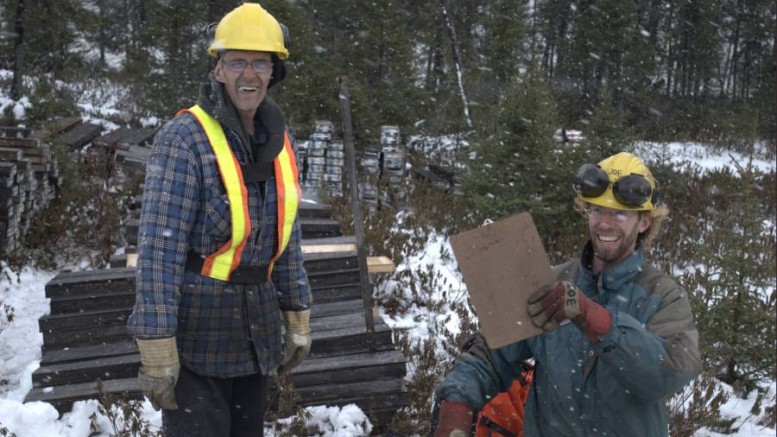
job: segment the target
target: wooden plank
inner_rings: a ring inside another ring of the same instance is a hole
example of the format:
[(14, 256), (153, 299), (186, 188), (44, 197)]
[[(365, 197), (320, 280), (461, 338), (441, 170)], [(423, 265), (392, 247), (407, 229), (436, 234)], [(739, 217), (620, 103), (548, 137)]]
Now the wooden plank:
[(326, 237), (320, 238), (306, 239), (303, 241), (303, 245), (307, 245), (314, 246), (318, 245), (343, 244), (355, 244), (355, 236), (349, 235), (342, 236)]
[(64, 117), (49, 122), (39, 130), (33, 131), (30, 136), (33, 138), (38, 138), (42, 139), (51, 137), (62, 133), (84, 122), (81, 117), (75, 116), (70, 117)]
[(313, 287), (312, 291), (314, 298), (314, 302), (318, 304), (337, 301), (356, 299), (361, 300), (361, 285), (358, 283), (353, 283), (349, 284), (338, 284), (333, 286), (323, 287)]
[(112, 282), (118, 280), (126, 280), (134, 278), (135, 274), (135, 269), (101, 269), (99, 270), (71, 271), (62, 271), (47, 283), (47, 286), (54, 287), (62, 286), (73, 287), (84, 284), (89, 284), (97, 282)]
[(299, 219), (302, 230), (303, 239), (313, 239), (318, 238), (339, 236), (342, 235), (339, 222), (333, 219), (314, 218), (306, 217), (300, 217)]
[(157, 128), (132, 128), (118, 141), (117, 146), (124, 148), (126, 148), (132, 145), (143, 146), (150, 148), (157, 130)]
[[(124, 305), (117, 305), (114, 301), (117, 295), (113, 294), (103, 301), (106, 305), (99, 307), (83, 308), (88, 305), (72, 306), (73, 312), (58, 312), (39, 318), (38, 322), (41, 332), (80, 329), (114, 325), (125, 324), (135, 302), (135, 293), (133, 292), (126, 297), (132, 296), (132, 300), (124, 299)], [(356, 300), (335, 302), (321, 303), (314, 304), (311, 311), (311, 319), (363, 312), (363, 307), (360, 301)], [(86, 299), (79, 296), (79, 299), (70, 299), (85, 303), (95, 300), (94, 296)]]
[(20, 149), (14, 148), (0, 147), (0, 160), (7, 161), (19, 161), (23, 159), (23, 154)]
[[(51, 404), (61, 412), (69, 410), (74, 402), (82, 400), (95, 399), (100, 399), (100, 394), (95, 381), (90, 382), (60, 386), (53, 388), (33, 388), (25, 399), (25, 402), (38, 401), (46, 402)], [(139, 390), (136, 377), (128, 378), (106, 380), (102, 382), (103, 389), (102, 393), (109, 393), (114, 395), (118, 395), (125, 399), (140, 399), (142, 396)]]
[(57, 139), (57, 143), (66, 145), (72, 149), (78, 149), (90, 143), (99, 136), (102, 130), (102, 125), (87, 122), (76, 125), (76, 126), (60, 135)]
[[(373, 353), (365, 352), (354, 354), (325, 357), (310, 356), (291, 372), (290, 378), (293, 384), (298, 387), (326, 384), (355, 382), (389, 377), (396, 378), (404, 378), (406, 371), (406, 358), (395, 349)], [(134, 353), (51, 364), (42, 366), (33, 373), (33, 387), (59, 386), (69, 384), (77, 384), (99, 380), (127, 378), (136, 376), (140, 363), (140, 355), (135, 351)]]
[(136, 298), (136, 294), (133, 286), (125, 291), (99, 293), (87, 295), (79, 295), (51, 298), (50, 303), (50, 310), (52, 315), (58, 314), (79, 312), (80, 311), (92, 311), (105, 308), (128, 308), (133, 306)]
[(92, 294), (96, 292), (105, 293), (113, 291), (119, 291), (134, 290), (134, 284), (136, 272), (134, 268), (119, 268), (115, 269), (104, 269), (97, 271), (69, 272), (61, 272), (47, 283), (45, 287), (46, 293), (46, 297), (52, 298), (64, 296), (71, 296), (87, 294)]
[(365, 381), (383, 378), (390, 378), (403, 379), (406, 374), (406, 360), (402, 353), (395, 350), (388, 350), (374, 353), (365, 353), (316, 358), (312, 356), (293, 369), (290, 378), (295, 387), (303, 387), (326, 384), (338, 384), (359, 381)]
[(115, 356), (130, 354), (138, 352), (137, 346), (134, 340), (130, 339), (126, 339), (116, 342), (97, 345), (87, 345), (59, 348), (52, 348), (42, 355), (41, 366), (76, 361), (105, 358)]
[(326, 204), (309, 199), (309, 193), (305, 193), (302, 200), (299, 205), (299, 213), (300, 217), (331, 219), (332, 215), (331, 208)]
[(103, 380), (129, 378), (136, 377), (140, 366), (140, 356), (137, 352), (133, 354), (114, 356), (89, 360), (62, 363), (40, 367), (32, 374), (33, 387), (52, 387), (90, 382), (99, 379)]
[(31, 154), (40, 154), (44, 153), (41, 149), (41, 145), (40, 140), (31, 138), (4, 138), (0, 137), (0, 147), (11, 148), (15, 148), (19, 149), (23, 151), (23, 153), (29, 152)]
[(28, 127), (16, 126), (0, 126), (0, 136), (8, 138), (25, 138), (29, 137), (30, 133), (30, 129)]
[(306, 406), (311, 405), (331, 404), (340, 406), (353, 403), (365, 405), (366, 409), (391, 407), (395, 401), (390, 397), (386, 398), (379, 396), (404, 393), (404, 384), (401, 379), (393, 378), (385, 378), (376, 380), (339, 384), (332, 384), (304, 387), (297, 387), (297, 392), (301, 398), (300, 405)]
[(360, 281), (359, 273), (358, 269), (339, 270), (335, 271), (319, 272), (308, 273), (309, 283), (313, 289), (341, 284), (359, 283)]
[(129, 315), (131, 311), (131, 306), (126, 308), (112, 309), (107, 310), (103, 309), (85, 311), (81, 311), (65, 314), (53, 314), (41, 317), (38, 322), (41, 332), (45, 333), (49, 331), (70, 330), (81, 328), (89, 328), (122, 324), (126, 324)]
[(353, 299), (353, 300), (322, 303), (315, 302), (311, 309), (311, 320), (340, 315), (358, 313), (363, 312), (363, 306), (360, 300)]
[[(44, 334), (44, 351), (42, 364), (77, 360), (83, 357), (101, 357), (118, 355), (136, 350), (124, 322), (112, 326), (56, 331)], [(313, 344), (312, 349), (314, 354), (326, 355), (364, 351), (367, 344), (366, 330), (362, 313), (355, 311), (360, 301), (349, 304), (335, 304), (314, 306), (315, 312), (322, 315), (311, 318)], [(392, 349), (391, 329), (383, 322), (376, 324), (376, 343), (384, 349)], [(98, 344), (105, 341), (104, 345)]]
[(52, 349), (56, 349), (64, 347), (71, 347), (79, 345), (96, 344), (100, 344), (124, 340), (131, 338), (126, 323), (122, 324), (64, 331), (43, 332), (44, 344), (42, 350), (45, 353)]
[(0, 176), (2, 176), (6, 182), (5, 185), (9, 187), (13, 184), (15, 176), (17, 171), (17, 167), (15, 163), (11, 162), (0, 162)]
[(334, 253), (303, 254), (304, 265), (308, 275), (316, 275), (323, 274), (330, 272), (343, 270), (358, 269), (358, 260), (356, 256), (356, 252), (340, 252)]
[(392, 273), (395, 269), (395, 265), (388, 257), (384, 256), (375, 256), (373, 257), (367, 257), (368, 269), (368, 273)]
[(311, 331), (322, 334), (328, 331), (337, 330), (344, 328), (355, 327), (364, 327), (364, 320), (363, 311), (360, 312), (354, 312), (333, 314), (326, 317), (316, 318), (311, 318), (310, 323)]
[(105, 148), (125, 150), (129, 150), (133, 146), (141, 146), (150, 150), (151, 145), (157, 128), (132, 128), (122, 127), (96, 138), (92, 144)]
[(100, 136), (94, 139), (93, 144), (96, 146), (104, 148), (111, 148), (115, 147), (116, 143), (130, 131), (130, 128), (125, 127), (121, 127)]
[[(371, 381), (297, 388), (297, 392), (301, 398), (299, 405), (308, 406), (325, 404), (343, 406), (349, 404), (355, 404), (366, 412), (394, 412), (408, 404), (406, 391), (402, 380), (388, 378)], [(143, 399), (137, 384), (137, 378), (124, 378), (102, 381), (102, 390), (98, 390), (97, 382), (67, 385), (51, 388), (33, 388), (28, 395), (24, 402), (42, 401), (51, 404), (61, 413), (71, 411), (73, 403), (82, 400), (99, 399), (101, 394), (109, 394), (126, 400), (133, 399)], [(393, 414), (385, 414), (383, 420), (387, 420)]]
[(336, 244), (320, 245), (307, 245), (303, 243), (302, 248), (302, 253), (305, 254), (321, 253), (344, 252), (355, 252), (357, 248), (355, 243)]
[(313, 340), (311, 348), (311, 354), (323, 356), (329, 356), (362, 352), (368, 350), (371, 342), (374, 344), (375, 351), (390, 350), (394, 348), (392, 341), (392, 333), (390, 329), (387, 325), (375, 323), (375, 333), (369, 336), (363, 323), (360, 326), (344, 328), (336, 330), (331, 330), (324, 332), (317, 332), (313, 331), (311, 334)]

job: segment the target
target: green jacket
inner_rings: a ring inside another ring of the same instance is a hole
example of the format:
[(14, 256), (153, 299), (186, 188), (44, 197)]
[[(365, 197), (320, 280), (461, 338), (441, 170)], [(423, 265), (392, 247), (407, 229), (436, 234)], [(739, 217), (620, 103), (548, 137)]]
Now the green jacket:
[(525, 407), (524, 436), (555, 436), (664, 437), (668, 435), (666, 398), (687, 385), (700, 370), (701, 364), (698, 348), (698, 333), (694, 325), (686, 292), (674, 281), (648, 264), (640, 247), (625, 260), (595, 276), (588, 267), (593, 252), (589, 241), (581, 260), (566, 263), (554, 269), (558, 279), (571, 281), (594, 300), (607, 307), (613, 318), (613, 327), (594, 346), (572, 322), (553, 331), (483, 353), (464, 353), (457, 360), (453, 369), (436, 389), (436, 398), (464, 402), (478, 410), (497, 393), (507, 390), (514, 379), (520, 374), (522, 361), (534, 357), (536, 368), (530, 395)]

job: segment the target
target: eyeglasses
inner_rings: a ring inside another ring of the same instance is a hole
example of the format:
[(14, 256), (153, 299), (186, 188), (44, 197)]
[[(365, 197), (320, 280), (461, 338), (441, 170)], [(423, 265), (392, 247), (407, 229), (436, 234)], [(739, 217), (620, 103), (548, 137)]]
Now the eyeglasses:
[(627, 222), (639, 212), (634, 211), (616, 210), (593, 205), (589, 205), (585, 210), (586, 214), (590, 217), (596, 220), (601, 220), (604, 216), (608, 216), (614, 220), (621, 223)]
[[(649, 180), (643, 175), (633, 173), (619, 178), (612, 185), (613, 196), (622, 205), (635, 208), (640, 207), (647, 201), (653, 198), (653, 203), (656, 204), (658, 200), (658, 190), (652, 187)], [(576, 192), (585, 198), (593, 198), (601, 196), (607, 189), (610, 185), (610, 179), (606, 172), (598, 166), (590, 164), (584, 164), (579, 170), (576, 176), (573, 186)]]
[(240, 73), (244, 71), (250, 63), (256, 73), (266, 73), (272, 71), (273, 65), (272, 61), (261, 59), (254, 60), (250, 62), (244, 59), (236, 59), (228, 60), (222, 59), (221, 61), (224, 66), (229, 70), (236, 73)]

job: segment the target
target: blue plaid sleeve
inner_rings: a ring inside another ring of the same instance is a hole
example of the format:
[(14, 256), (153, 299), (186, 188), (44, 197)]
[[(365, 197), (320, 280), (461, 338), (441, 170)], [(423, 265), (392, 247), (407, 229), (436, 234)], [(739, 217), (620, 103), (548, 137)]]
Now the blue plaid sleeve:
[(298, 311), (310, 308), (312, 301), (308, 279), (303, 264), (303, 259), (301, 247), (301, 229), (298, 217), (294, 223), (293, 231), (286, 249), (277, 261), (273, 269), (272, 280), (279, 293), (279, 305), (282, 311)]
[(174, 121), (156, 137), (152, 153), (147, 163), (142, 203), (142, 209), (138, 237), (138, 258), (136, 278), (136, 304), (129, 324), (130, 330), (137, 338), (153, 338), (174, 336), (177, 328), (177, 311), (186, 258), (189, 248), (189, 236), (196, 218), (199, 202), (200, 185), (196, 160), (185, 138), (190, 138), (185, 127), (174, 128), (179, 125)]

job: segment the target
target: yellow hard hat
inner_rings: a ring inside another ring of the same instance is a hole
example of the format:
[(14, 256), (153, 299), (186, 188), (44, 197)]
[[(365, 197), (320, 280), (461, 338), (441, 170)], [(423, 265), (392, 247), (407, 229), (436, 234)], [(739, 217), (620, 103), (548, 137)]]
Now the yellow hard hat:
[(574, 186), (579, 198), (588, 203), (612, 209), (643, 211), (651, 211), (659, 202), (659, 191), (657, 182), (648, 168), (641, 159), (630, 153), (622, 152), (600, 161), (597, 165), (586, 164), (581, 167), (576, 176)]
[(261, 51), (273, 53), (281, 60), (285, 60), (289, 54), (285, 43), (283, 31), (278, 21), (258, 3), (244, 3), (224, 16), (216, 27), (214, 38), (208, 49), (209, 55), (215, 57), (222, 51), (231, 50)]

